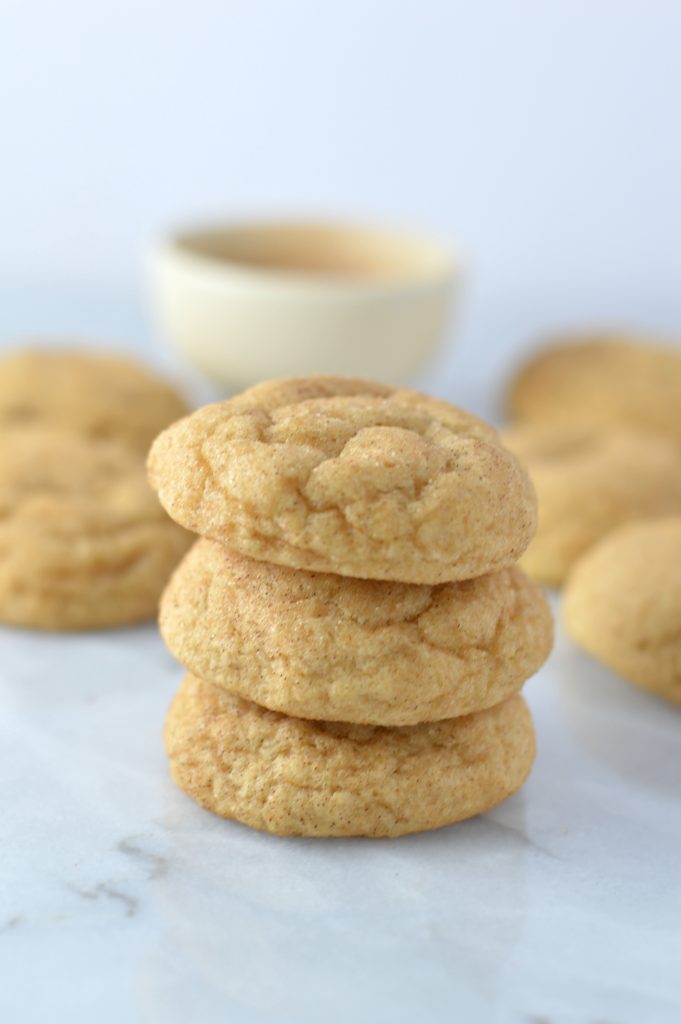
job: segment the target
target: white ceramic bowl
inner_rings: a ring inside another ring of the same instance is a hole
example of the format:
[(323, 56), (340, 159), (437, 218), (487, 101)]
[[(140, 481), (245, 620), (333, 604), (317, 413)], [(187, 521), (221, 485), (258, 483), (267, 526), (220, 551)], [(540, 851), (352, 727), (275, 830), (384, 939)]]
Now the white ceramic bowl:
[(425, 363), (443, 336), (456, 272), (455, 260), (445, 246), (428, 239), (364, 227), (314, 222), (258, 222), (208, 227), (177, 232), (161, 240), (152, 251), (150, 271), (153, 313), (162, 334), (189, 363), (228, 389), (241, 389), (265, 378), (312, 373), (357, 374), (395, 383), (405, 382)]

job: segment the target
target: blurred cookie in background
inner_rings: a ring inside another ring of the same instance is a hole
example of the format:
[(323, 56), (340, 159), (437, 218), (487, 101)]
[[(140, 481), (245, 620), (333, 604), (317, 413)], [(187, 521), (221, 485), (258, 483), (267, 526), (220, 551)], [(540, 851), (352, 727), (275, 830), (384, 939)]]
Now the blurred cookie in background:
[(114, 626), (154, 617), (160, 595), (172, 570), (193, 539), (166, 516), (146, 480), (144, 465), (138, 454), (118, 442), (88, 438), (48, 426), (0, 431), (0, 621), (10, 624), (60, 630), (86, 629)]
[(565, 591), (564, 616), (567, 631), (575, 642), (626, 679), (646, 690), (681, 705), (681, 515), (673, 517), (629, 524), (615, 531), (596, 546), (579, 561), (571, 574)]
[(168, 383), (140, 363), (126, 357), (65, 348), (43, 349), (26, 345), (0, 358), (0, 430), (34, 426), (67, 428), (90, 438), (117, 440), (144, 455), (159, 431), (189, 411), (184, 400)]
[(574, 562), (593, 545), (612, 530), (630, 521), (681, 513), (681, 454), (677, 446), (661, 437), (616, 429), (601, 431), (578, 425), (530, 423), (504, 431), (502, 441), (525, 465), (535, 486), (538, 500), (538, 530), (519, 563), (530, 575), (549, 585), (562, 585)]
[(511, 382), (506, 398), (506, 410), (511, 421), (539, 423), (580, 423), (591, 427), (608, 428), (622, 426), (659, 434), (681, 445), (681, 343), (663, 346), (656, 339), (627, 333), (597, 333), (592, 335), (580, 334), (559, 338), (536, 353), (519, 371)]

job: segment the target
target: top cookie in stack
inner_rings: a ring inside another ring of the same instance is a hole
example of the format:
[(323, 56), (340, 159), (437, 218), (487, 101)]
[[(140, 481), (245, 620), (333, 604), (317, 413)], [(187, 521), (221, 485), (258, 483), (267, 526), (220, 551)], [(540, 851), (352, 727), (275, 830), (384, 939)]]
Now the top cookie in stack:
[(527, 546), (535, 528), (536, 502), (532, 485), (516, 458), (500, 446), (495, 431), (477, 418), (449, 404), (411, 391), (398, 391), (363, 380), (327, 377), (265, 382), (226, 402), (207, 406), (163, 432), (152, 446), (149, 462), (150, 479), (168, 513), (181, 525), (250, 557), (294, 568), (372, 579), (429, 584), (473, 578), (514, 563)]
[(535, 496), (525, 472), (484, 422), (444, 402), (360, 380), (314, 377), (265, 383), (231, 400), (204, 408), (166, 430), (151, 447), (150, 477), (171, 517), (203, 536), (179, 567), (161, 602), (161, 629), (169, 647), (190, 671), (170, 709), (165, 735), (174, 780), (201, 804), (218, 813), (279, 834), (392, 836), (454, 822), (491, 808), (521, 786), (535, 755), (530, 715), (517, 691), (550, 653), (551, 617), (541, 592), (512, 564), (531, 539), (535, 518)]

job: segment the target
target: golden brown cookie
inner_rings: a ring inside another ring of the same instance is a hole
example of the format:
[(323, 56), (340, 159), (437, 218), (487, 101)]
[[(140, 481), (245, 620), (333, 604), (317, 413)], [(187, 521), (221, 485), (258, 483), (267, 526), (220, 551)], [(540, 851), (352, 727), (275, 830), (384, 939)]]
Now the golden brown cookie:
[(167, 518), (149, 487), (138, 454), (115, 442), (93, 441), (72, 433), (28, 428), (20, 431), (0, 431), (0, 622), (53, 629), (85, 629), (117, 625), (152, 617), (156, 612), (159, 596), (174, 566), (187, 548), (192, 537)]
[(681, 457), (677, 448), (664, 438), (622, 431), (599, 432), (577, 426), (527, 424), (505, 432), (502, 439), (526, 465), (537, 491), (539, 510), (537, 533), (519, 564), (532, 576), (548, 584), (560, 586), (573, 564), (584, 552), (612, 529), (635, 519), (667, 515), (681, 510)]
[(598, 334), (590, 337), (581, 335), (560, 340), (538, 352), (520, 371), (510, 386), (507, 403), (510, 417), (522, 421), (576, 423), (599, 428), (622, 426), (666, 436), (677, 444), (681, 443), (681, 345), (664, 347), (634, 335)]
[(152, 371), (127, 358), (66, 349), (42, 350), (28, 348), (16, 351), (0, 359), (0, 429), (13, 429), (27, 426), (54, 427), (71, 430), (93, 438), (117, 440), (145, 453), (156, 434), (174, 420), (186, 414), (187, 406), (176, 392)]
[(223, 689), (188, 675), (172, 703), (165, 726), (165, 740), (173, 781), (197, 802), (217, 814), (280, 835), (325, 836), (393, 836), (443, 826), (486, 811), (519, 789), (528, 774), (536, 751), (530, 713), (520, 695), (476, 714), (440, 722), (395, 729), (313, 721), (287, 717), (228, 695)]
[(172, 654), (193, 674), (216, 683), (236, 695), (282, 713), (307, 718), (397, 726), (454, 717), (491, 706), (514, 694), (548, 657), (552, 641), (552, 616), (541, 590), (515, 566), (471, 581), (427, 587), (312, 573), (256, 562), (204, 538), (196, 543), (176, 571), (161, 601), (160, 630)]
[(632, 683), (681, 705), (681, 516), (632, 523), (609, 535), (579, 561), (571, 574), (565, 592), (564, 613), (566, 627), (573, 640)]
[(413, 392), (393, 392), (370, 382), (323, 377), (269, 382), (226, 402), (204, 407), (162, 433), (152, 447), (149, 462), (151, 480), (169, 514), (186, 528), (213, 538), (253, 558), (297, 568), (359, 577), (429, 584), (475, 577), (513, 563), (529, 542), (535, 527), (535, 496), (527, 475), (514, 457), (500, 446), (494, 429), (451, 405)]

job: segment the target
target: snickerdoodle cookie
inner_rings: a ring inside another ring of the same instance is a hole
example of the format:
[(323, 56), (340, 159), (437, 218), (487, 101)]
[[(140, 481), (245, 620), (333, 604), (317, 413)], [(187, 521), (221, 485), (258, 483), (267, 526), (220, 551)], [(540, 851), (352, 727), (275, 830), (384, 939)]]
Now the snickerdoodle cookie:
[(617, 430), (602, 432), (574, 425), (543, 425), (529, 423), (505, 432), (503, 440), (525, 464), (536, 487), (539, 509), (537, 533), (520, 562), (521, 566), (535, 578), (552, 585), (561, 585), (573, 563), (592, 545), (617, 526), (636, 519), (681, 513), (681, 457), (677, 448), (665, 438)]
[(98, 441), (53, 429), (28, 428), (15, 431), (0, 431), (0, 622), (53, 629), (81, 629), (111, 626), (152, 617), (156, 612), (159, 596), (171, 572), (192, 539), (165, 515), (147, 481), (138, 454), (115, 442)]
[(228, 401), (204, 407), (161, 433), (152, 447), (149, 462), (151, 480), (169, 514), (186, 528), (213, 538), (253, 558), (296, 568), (359, 577), (429, 584), (475, 577), (513, 563), (527, 546), (535, 527), (535, 494), (526, 473), (512, 454), (500, 446), (496, 432), (478, 419), (446, 403), (412, 392), (394, 391), (370, 382), (326, 377), (269, 382)]
[(118, 440), (144, 453), (157, 433), (175, 419), (186, 414), (188, 408), (178, 394), (152, 371), (127, 358), (68, 349), (41, 349), (25, 348), (0, 358), (0, 429), (11, 429), (32, 426), (64, 428), (93, 438)]
[(441, 826), (487, 811), (517, 790), (525, 780), (535, 755), (534, 733), (529, 712), (520, 695), (479, 713), (434, 723), (391, 729), (372, 726), (311, 721), (287, 717), (232, 696), (221, 688), (188, 675), (172, 703), (165, 726), (165, 741), (174, 782), (200, 804), (218, 814), (279, 835), (328, 836), (393, 836)]
[(191, 673), (220, 685), (235, 695), (292, 716), (384, 725), (406, 725), (463, 715), (491, 706), (515, 693), (549, 656), (552, 640), (552, 617), (539, 587), (514, 566), (471, 581), (422, 586), (311, 573), (257, 562), (204, 538), (196, 543), (176, 571), (161, 601), (160, 629), (170, 651)]
[(520, 421), (578, 423), (600, 428), (622, 426), (666, 436), (677, 444), (681, 443), (681, 346), (664, 347), (633, 335), (604, 335), (578, 336), (560, 341), (541, 350), (522, 368), (510, 386), (507, 402), (510, 417)]
[(610, 534), (580, 560), (571, 574), (565, 591), (564, 610), (566, 627), (573, 640), (601, 661), (635, 684), (681, 705), (681, 515), (629, 524)]

